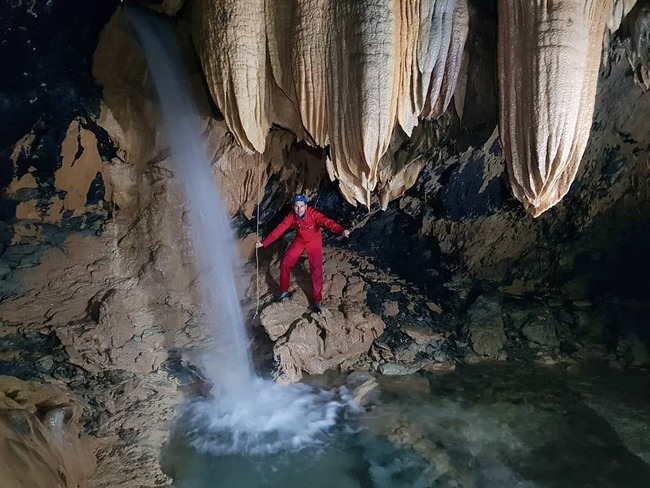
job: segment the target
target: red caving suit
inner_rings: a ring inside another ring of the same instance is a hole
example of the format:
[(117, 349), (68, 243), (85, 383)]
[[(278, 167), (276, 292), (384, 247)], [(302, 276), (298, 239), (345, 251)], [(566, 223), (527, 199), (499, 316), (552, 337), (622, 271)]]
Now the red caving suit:
[(344, 233), (344, 228), (335, 222), (309, 206), (307, 206), (304, 216), (300, 218), (293, 211), (283, 219), (279, 225), (262, 242), (263, 248), (267, 247), (280, 237), (290, 227), (296, 230), (296, 236), (283, 257), (280, 268), (280, 292), (288, 291), (290, 282), (290, 271), (306, 249), (307, 253), (311, 276), (313, 301), (318, 303), (322, 301), (322, 289), (323, 285), (322, 268), (322, 242), (321, 225), (329, 230), (340, 235)]

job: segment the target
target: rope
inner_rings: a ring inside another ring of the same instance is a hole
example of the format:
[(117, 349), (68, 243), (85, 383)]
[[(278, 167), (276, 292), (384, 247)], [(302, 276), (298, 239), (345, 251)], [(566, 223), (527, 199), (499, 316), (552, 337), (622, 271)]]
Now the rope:
[(259, 174), (259, 170), (261, 167), (262, 158), (260, 154), (258, 165), (257, 184), (257, 192), (256, 199), (257, 197), (256, 216), (256, 240), (255, 247), (256, 269), (256, 306), (255, 313), (253, 319), (259, 315), (260, 301), (260, 294), (259, 271), (259, 248), (257, 247), (257, 243), (260, 239), (260, 216), (259, 218), (260, 210), (260, 205), (261, 203), (260, 198), (261, 178)]

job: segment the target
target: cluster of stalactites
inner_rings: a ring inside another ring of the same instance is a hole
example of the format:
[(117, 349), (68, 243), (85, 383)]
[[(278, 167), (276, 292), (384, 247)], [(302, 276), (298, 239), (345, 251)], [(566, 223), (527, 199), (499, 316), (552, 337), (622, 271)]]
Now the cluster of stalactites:
[[(339, 180), (341, 191), (349, 202), (369, 205), (371, 192), (390, 187), (390, 179), (404, 168), (378, 172), (379, 162), (388, 149), (394, 130), (401, 130), (408, 136), (421, 118), (436, 118), (444, 112), (453, 95), (468, 29), (467, 0), (198, 0), (195, 4), (193, 36), (210, 91), (238, 143), (252, 151), (263, 152), (271, 124), (287, 128), (312, 144), (331, 147), (327, 167), (330, 177)], [(402, 193), (391, 187), (391, 198)]]
[(575, 177), (589, 137), (593, 114), (604, 30), (612, 12), (612, 0), (499, 0), (498, 63), (500, 91), (500, 136), (504, 149), (513, 193), (533, 216), (538, 216), (560, 201), (567, 192)]

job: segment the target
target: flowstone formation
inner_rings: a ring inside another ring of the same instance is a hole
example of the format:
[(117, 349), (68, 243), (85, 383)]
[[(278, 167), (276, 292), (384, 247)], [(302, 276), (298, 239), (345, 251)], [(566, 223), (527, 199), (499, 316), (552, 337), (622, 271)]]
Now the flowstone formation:
[(590, 135), (605, 25), (611, 14), (613, 0), (565, 0), (557, 2), (517, 2), (499, 0), (499, 25), (498, 58), (500, 89), (500, 135), (508, 166), (511, 187), (515, 196), (533, 216), (538, 216), (561, 200), (573, 182)]
[(4, 488), (43, 487), (48, 486), (54, 488), (84, 488), (88, 486), (87, 480), (94, 471), (94, 459), (89, 450), (92, 444), (90, 438), (79, 438), (79, 421), (81, 409), (79, 399), (57, 386), (22, 381), (12, 377), (0, 376), (0, 470), (0, 478)]
[[(407, 159), (396, 156), (424, 119), (436, 119), (446, 111), (460, 77), (467, 77), (472, 67), (463, 66), (463, 53), (469, 30), (470, 14), (466, 0), (410, 1), (379, 0), (351, 1), (306, 0), (269, 7), (263, 0), (236, 1), (232, 0), (208, 1), (196, 1), (192, 33), (209, 89), (237, 142), (250, 151), (264, 152), (270, 127), (278, 124), (314, 146), (330, 146), (326, 169), (349, 203), (371, 206), (371, 194), (378, 193), (382, 209), (412, 186), (427, 157), (424, 153)], [(500, 133), (513, 194), (535, 218), (561, 200), (574, 180), (589, 137), (606, 24), (614, 31), (634, 3), (609, 0), (564, 0), (557, 2), (512, 2), (498, 1), (498, 68)]]
[(395, 199), (408, 185), (389, 184), (397, 177), (404, 179), (403, 167), (382, 163), (393, 137), (403, 140), (411, 134), (421, 118), (436, 118), (443, 113), (451, 100), (458, 75), (468, 27), (468, 11), (466, 0), (446, 0), (433, 2), (348, 1), (309, 0), (268, 5), (264, 0), (242, 1), (197, 1), (194, 15), (193, 36), (210, 91), (236, 139), (244, 148), (263, 153), (272, 123), (285, 128), (311, 144), (331, 148), (327, 168), (330, 178), (339, 180), (341, 191), (348, 201), (369, 206), (371, 193), (376, 190)]

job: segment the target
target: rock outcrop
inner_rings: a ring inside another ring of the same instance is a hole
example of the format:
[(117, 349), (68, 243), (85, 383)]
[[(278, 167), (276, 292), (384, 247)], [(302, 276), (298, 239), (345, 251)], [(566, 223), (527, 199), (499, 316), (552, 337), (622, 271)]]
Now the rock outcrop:
[[(368, 352), (374, 340), (384, 332), (385, 325), (381, 318), (370, 311), (365, 302), (364, 282), (349, 274), (352, 270), (344, 254), (325, 249), (326, 260), (324, 297), (326, 304), (321, 313), (309, 313), (309, 290), (302, 289), (303, 277), (299, 270), (298, 286), (291, 297), (280, 302), (267, 304), (260, 313), (260, 322), (274, 344), (273, 353), (277, 365), (278, 379), (282, 381), (295, 382), (301, 379), (303, 373), (321, 374), (328, 370), (349, 366), (357, 362), (360, 356)], [(265, 282), (262, 286), (266, 302), (269, 298), (269, 283)], [(277, 260), (272, 263), (272, 274), (276, 275)]]

